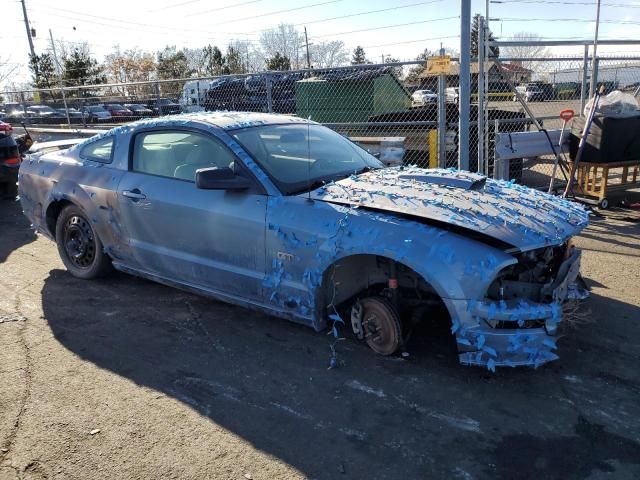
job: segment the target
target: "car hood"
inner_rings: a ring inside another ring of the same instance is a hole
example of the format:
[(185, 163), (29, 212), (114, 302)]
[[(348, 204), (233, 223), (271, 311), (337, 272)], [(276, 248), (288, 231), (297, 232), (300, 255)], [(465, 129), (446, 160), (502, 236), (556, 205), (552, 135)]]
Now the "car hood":
[(372, 171), (330, 183), (311, 192), (312, 198), (323, 201), (366, 208), (421, 219), (440, 226), (449, 226), (454, 230), (477, 237), (489, 237), (517, 248), (522, 251), (561, 243), (580, 232), (588, 223), (588, 214), (581, 205), (510, 182), (492, 180), (480, 175), (463, 171), (436, 169), (432, 170), (409, 167), (398, 167)]

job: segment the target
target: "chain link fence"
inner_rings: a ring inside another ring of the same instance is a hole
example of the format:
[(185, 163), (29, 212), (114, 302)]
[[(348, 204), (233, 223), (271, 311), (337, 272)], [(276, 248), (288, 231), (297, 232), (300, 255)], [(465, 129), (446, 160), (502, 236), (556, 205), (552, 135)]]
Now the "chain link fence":
[[(564, 125), (559, 113), (565, 110), (572, 110), (576, 116), (583, 115), (590, 95), (590, 87), (592, 75), (592, 59), (588, 57), (578, 58), (513, 59), (501, 62), (503, 69), (493, 64), (488, 69), (489, 80), (493, 75), (507, 75), (537, 121), (547, 130), (561, 129)], [(620, 90), (638, 97), (640, 82), (640, 57), (616, 57), (598, 57), (595, 68), (595, 83), (598, 89), (603, 86), (605, 95), (615, 90)], [(510, 118), (488, 122), (487, 137), (489, 143), (493, 142), (494, 131), (504, 132), (511, 131), (513, 123), (520, 122), (523, 116), (530, 129), (536, 130), (531, 119), (509, 85), (504, 96), (492, 86), (490, 80), (487, 99), (487, 110), (489, 114), (494, 110), (513, 112)], [(529, 186), (540, 187), (548, 185), (553, 171), (554, 156), (550, 155), (516, 161), (511, 161), (509, 167), (509, 177), (514, 178)], [(571, 120), (565, 127), (570, 130), (572, 126)], [(488, 159), (491, 164), (494, 158), (489, 153)]]
[[(145, 118), (182, 112), (228, 110), (275, 113), (298, 116), (319, 122), (352, 139), (390, 164), (406, 163), (427, 167), (456, 167), (458, 160), (457, 144), (458, 128), (459, 66), (454, 58), (447, 74), (430, 75), (422, 62), (359, 65), (346, 67), (169, 80), (2, 92), (4, 121), (41, 127), (66, 124), (76, 127), (106, 127)], [(490, 59), (484, 65), (485, 82), (479, 83), (479, 62), (471, 63), (470, 170), (494, 175), (494, 132), (531, 131), (534, 123), (517, 100), (513, 88), (517, 90), (537, 120), (547, 129), (561, 128), (560, 110), (571, 109), (580, 114), (589, 95), (591, 60), (586, 58), (554, 58), (502, 59), (499, 66)], [(605, 92), (619, 89), (637, 95), (640, 82), (640, 57), (602, 57), (596, 62), (597, 85), (605, 85)], [(534, 187), (548, 184), (554, 158), (543, 158), (511, 160), (508, 177)], [(478, 97), (485, 95), (485, 108), (478, 108)]]

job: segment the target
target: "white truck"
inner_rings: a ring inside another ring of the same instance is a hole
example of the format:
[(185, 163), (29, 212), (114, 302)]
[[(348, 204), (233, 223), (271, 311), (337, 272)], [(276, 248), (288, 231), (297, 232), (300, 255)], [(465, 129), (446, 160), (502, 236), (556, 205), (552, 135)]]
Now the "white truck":
[(206, 96), (207, 91), (210, 89), (211, 84), (211, 80), (193, 80), (191, 81), (187, 81), (184, 86), (178, 102), (182, 108), (182, 112), (196, 112), (205, 110)]

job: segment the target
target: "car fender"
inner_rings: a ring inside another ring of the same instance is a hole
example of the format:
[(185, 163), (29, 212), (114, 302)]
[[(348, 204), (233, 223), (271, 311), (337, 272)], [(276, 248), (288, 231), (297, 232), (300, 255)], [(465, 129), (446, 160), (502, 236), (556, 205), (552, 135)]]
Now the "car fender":
[(481, 298), (498, 271), (515, 261), (513, 257), (496, 248), (443, 229), (400, 217), (376, 212), (362, 208), (351, 208), (320, 201), (312, 201), (299, 197), (270, 197), (267, 212), (266, 252), (268, 266), (264, 285), (266, 298), (278, 308), (296, 304), (301, 315), (313, 316), (313, 327), (319, 330), (324, 326), (324, 315), (317, 306), (323, 304), (322, 296), (323, 280), (331, 266), (348, 257), (355, 255), (374, 255), (391, 259), (412, 269), (444, 299)]

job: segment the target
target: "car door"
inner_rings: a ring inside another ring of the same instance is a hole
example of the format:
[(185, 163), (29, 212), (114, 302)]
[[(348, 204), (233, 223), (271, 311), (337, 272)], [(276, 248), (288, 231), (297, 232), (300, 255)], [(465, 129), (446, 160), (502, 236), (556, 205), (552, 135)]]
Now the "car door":
[(117, 188), (121, 214), (138, 269), (167, 279), (249, 299), (260, 300), (265, 268), (265, 231), (266, 197), (257, 181), (251, 189), (239, 191), (198, 189), (195, 184), (196, 169), (208, 167), (231, 167), (238, 174), (250, 177), (234, 154), (217, 137), (202, 131), (175, 129), (140, 131), (133, 136), (130, 150), (129, 169)]

